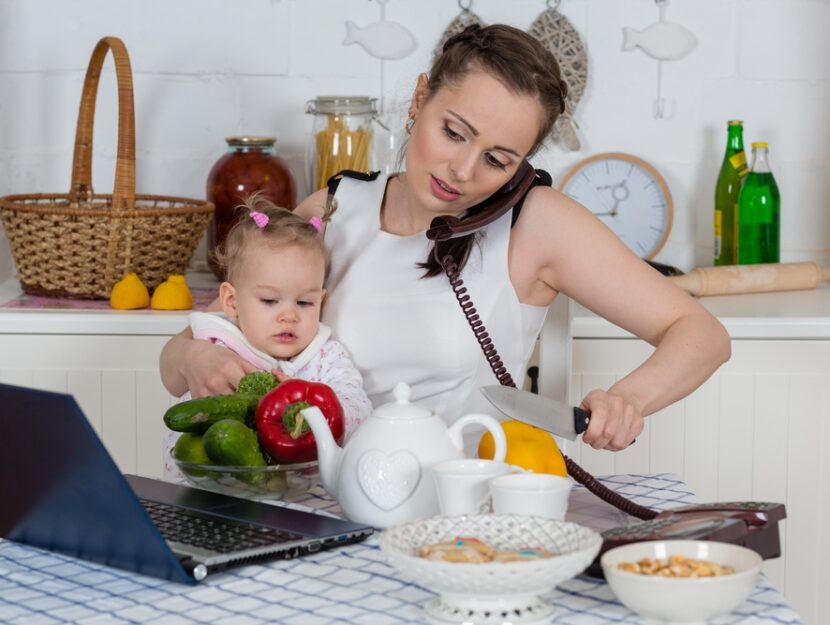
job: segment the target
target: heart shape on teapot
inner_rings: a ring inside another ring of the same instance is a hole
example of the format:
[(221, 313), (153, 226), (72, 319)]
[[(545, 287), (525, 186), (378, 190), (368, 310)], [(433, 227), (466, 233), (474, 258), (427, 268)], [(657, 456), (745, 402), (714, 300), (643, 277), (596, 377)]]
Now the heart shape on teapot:
[(373, 448), (365, 452), (359, 459), (357, 469), (359, 485), (370, 501), (380, 508), (386, 511), (392, 510), (407, 500), (417, 487), (421, 473), (421, 466), (415, 455), (406, 450), (401, 450), (388, 454)]

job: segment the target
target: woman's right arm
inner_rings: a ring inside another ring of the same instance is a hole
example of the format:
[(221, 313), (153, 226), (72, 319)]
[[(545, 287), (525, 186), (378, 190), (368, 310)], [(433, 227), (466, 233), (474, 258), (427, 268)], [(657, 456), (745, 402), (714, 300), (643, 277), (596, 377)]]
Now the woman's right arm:
[(234, 393), (242, 376), (258, 369), (231, 350), (204, 340), (195, 340), (189, 327), (168, 341), (162, 350), (160, 358), (160, 374), (165, 387), (172, 395), (179, 397), (189, 390), (194, 398), (204, 396)]
[(160, 371), (163, 384), (172, 395), (179, 397), (189, 390), (194, 398), (203, 396), (227, 394), (235, 392), (238, 382), (246, 373), (257, 371), (257, 367), (246, 361), (231, 350), (204, 340), (194, 340), (191, 332), (188, 328), (170, 339), (162, 350), (160, 360)]

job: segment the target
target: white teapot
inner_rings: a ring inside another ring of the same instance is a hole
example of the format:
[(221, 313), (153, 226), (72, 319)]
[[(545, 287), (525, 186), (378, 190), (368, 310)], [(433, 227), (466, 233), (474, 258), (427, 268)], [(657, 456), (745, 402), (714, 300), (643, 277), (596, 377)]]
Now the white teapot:
[(495, 460), (504, 461), (506, 450), (506, 437), (498, 421), (484, 414), (470, 414), (462, 417), (448, 428), (441, 417), (420, 406), (410, 403), (411, 390), (407, 384), (399, 383), (393, 391), (395, 401), (380, 407), (358, 428), (343, 448), (336, 444), (324, 416), (317, 407), (305, 408), (301, 413), (313, 431), (317, 446), (320, 477), (325, 490), (338, 501), (341, 509), (349, 519), (382, 528), (410, 520), (437, 515), (439, 511), (436, 487), (427, 470), (441, 461), (463, 457), (462, 428), (472, 424), (483, 425), (495, 438)]

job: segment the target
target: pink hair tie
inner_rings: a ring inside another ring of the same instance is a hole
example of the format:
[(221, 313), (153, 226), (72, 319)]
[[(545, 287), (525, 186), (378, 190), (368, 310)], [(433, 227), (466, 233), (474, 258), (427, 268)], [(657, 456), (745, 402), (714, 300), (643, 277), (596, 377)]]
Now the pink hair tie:
[(314, 216), (309, 219), (309, 223), (317, 230), (318, 233), (322, 231), (323, 222), (321, 218), (317, 216)]
[(268, 225), (269, 221), (269, 217), (265, 214), (261, 212), (257, 211), (251, 211), (249, 214), (259, 229), (263, 229)]

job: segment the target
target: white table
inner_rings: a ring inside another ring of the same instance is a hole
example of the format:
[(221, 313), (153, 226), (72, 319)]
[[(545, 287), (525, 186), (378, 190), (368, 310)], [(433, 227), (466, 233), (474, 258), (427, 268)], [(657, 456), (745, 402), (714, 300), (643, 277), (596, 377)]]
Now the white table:
[[(405, 579), (386, 562), (374, 536), (362, 543), (293, 560), (244, 567), (209, 577), (199, 586), (190, 587), (64, 557), (6, 541), (0, 542), (0, 623), (11, 625), (32, 625), (64, 623), (83, 625), (124, 624), (182, 625), (208, 622), (215, 625), (256, 625), (274, 623), (289, 625), (324, 625), (328, 624), (383, 625), (426, 623), (422, 605), (435, 596)], [(581, 575), (557, 587), (548, 597), (556, 609), (550, 622), (567, 625), (647, 624), (616, 601), (605, 581)], [(625, 475), (603, 479), (605, 483), (642, 505), (663, 509), (696, 502), (687, 486), (671, 474)], [(764, 576), (749, 599), (732, 615), (713, 621), (711, 625), (804, 625), (802, 620)], [(600, 530), (619, 524), (626, 518), (579, 487), (573, 491), (568, 518)], [(308, 507), (327, 513), (337, 508), (319, 487), (291, 507)]]

